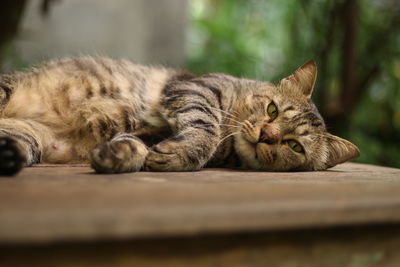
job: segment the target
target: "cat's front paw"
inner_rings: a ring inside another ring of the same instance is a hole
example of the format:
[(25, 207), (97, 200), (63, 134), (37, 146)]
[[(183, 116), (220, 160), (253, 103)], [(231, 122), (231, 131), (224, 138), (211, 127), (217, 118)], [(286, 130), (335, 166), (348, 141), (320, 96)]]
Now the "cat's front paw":
[(145, 165), (145, 170), (152, 171), (182, 171), (187, 170), (189, 166), (184, 162), (181, 155), (179, 155), (180, 150), (177, 143), (168, 141), (163, 142), (158, 144), (153, 147), (149, 152), (146, 158)]
[(260, 128), (258, 127), (249, 121), (248, 120), (244, 120), (242, 124), (242, 128), (241, 130), (243, 135), (246, 140), (253, 144), (258, 143), (259, 137)]
[(132, 139), (127, 140), (111, 141), (101, 145), (94, 149), (91, 154), (91, 165), (94, 170), (98, 173), (115, 173), (132, 172), (139, 171), (142, 167), (145, 161), (146, 156), (148, 152), (147, 147), (142, 143)]
[(15, 174), (19, 172), (23, 168), (26, 161), (25, 157), (21, 151), (16, 141), (10, 138), (2, 137), (0, 140), (0, 175), (5, 176), (10, 176)]

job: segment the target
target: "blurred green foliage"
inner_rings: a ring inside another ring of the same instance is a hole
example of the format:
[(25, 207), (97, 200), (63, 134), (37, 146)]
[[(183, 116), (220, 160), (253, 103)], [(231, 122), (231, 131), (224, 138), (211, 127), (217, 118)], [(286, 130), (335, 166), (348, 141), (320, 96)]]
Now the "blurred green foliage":
[(361, 153), (360, 162), (400, 167), (400, 5), (399, 1), (349, 0), (332, 1), (328, 0), (289, 0), (285, 1), (273, 0), (266, 1), (248, 0), (190, 0), (190, 23), (188, 33), (187, 51), (188, 57), (187, 68), (195, 73), (224, 72), (232, 75), (276, 82), (281, 78), (289, 74), (303, 63), (312, 58), (316, 60), (319, 67), (318, 79), (313, 98), (325, 119), (331, 132), (347, 138), (359, 146)]

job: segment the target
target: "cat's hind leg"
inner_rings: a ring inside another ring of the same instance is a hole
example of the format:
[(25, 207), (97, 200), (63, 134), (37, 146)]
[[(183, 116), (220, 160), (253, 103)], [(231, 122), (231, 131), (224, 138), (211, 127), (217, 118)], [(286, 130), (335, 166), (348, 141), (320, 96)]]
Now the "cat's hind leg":
[(118, 173), (139, 171), (143, 167), (148, 151), (147, 146), (137, 137), (132, 134), (124, 133), (115, 136), (112, 140), (100, 145), (91, 152), (91, 166), (98, 173)]
[(0, 175), (13, 175), (20, 171), (24, 166), (28, 166), (41, 161), (43, 146), (40, 138), (43, 133), (43, 129), (39, 124), (29, 120), (9, 119), (0, 119)]

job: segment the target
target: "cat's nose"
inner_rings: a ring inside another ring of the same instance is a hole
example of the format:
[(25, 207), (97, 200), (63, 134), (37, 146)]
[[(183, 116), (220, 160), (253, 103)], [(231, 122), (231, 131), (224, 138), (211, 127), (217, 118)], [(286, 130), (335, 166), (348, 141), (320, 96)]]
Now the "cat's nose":
[(267, 130), (262, 128), (260, 131), (259, 140), (259, 142), (270, 144), (274, 144), (278, 142), (278, 137)]

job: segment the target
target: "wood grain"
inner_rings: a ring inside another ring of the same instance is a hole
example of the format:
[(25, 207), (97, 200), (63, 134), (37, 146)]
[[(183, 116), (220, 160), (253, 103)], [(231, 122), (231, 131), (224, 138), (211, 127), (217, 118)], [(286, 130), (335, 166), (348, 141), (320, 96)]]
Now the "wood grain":
[(17, 243), (39, 243), (57, 241), (121, 240), (139, 238), (181, 236), (192, 236), (201, 234), (244, 233), (271, 230), (318, 228), (337, 226), (400, 222), (400, 170), (396, 169), (351, 163), (347, 163), (325, 172), (297, 172), (283, 173), (249, 172), (215, 169), (207, 169), (197, 172), (156, 173), (148, 172), (114, 175), (96, 175), (88, 166), (65, 166), (41, 165), (26, 169), (15, 178), (0, 178), (0, 243), (6, 244)]
[(131, 241), (63, 243), (25, 246), (0, 246), (0, 266), (11, 267), (70, 267), (94, 266), (99, 267), (130, 267), (134, 266), (147, 267), (203, 267), (207, 266), (250, 267), (399, 267), (400, 255), (398, 251), (400, 244), (400, 227), (375, 226), (373, 227), (349, 227), (337, 229), (312, 230), (273, 232), (262, 232), (254, 234), (238, 235), (205, 235), (180, 238), (136, 239)]

